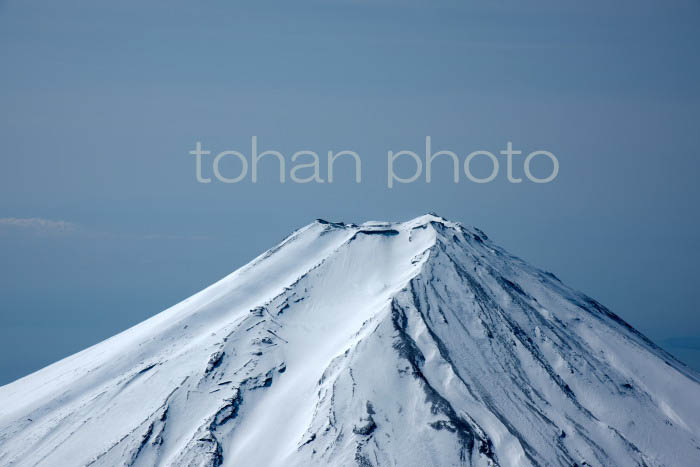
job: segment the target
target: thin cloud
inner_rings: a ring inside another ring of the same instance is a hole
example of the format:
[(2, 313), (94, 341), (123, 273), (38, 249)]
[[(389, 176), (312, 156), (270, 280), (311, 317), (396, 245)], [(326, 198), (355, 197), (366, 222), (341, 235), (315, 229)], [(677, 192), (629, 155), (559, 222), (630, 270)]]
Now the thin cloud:
[(37, 232), (50, 233), (67, 233), (76, 231), (78, 227), (76, 224), (63, 220), (53, 220), (41, 218), (21, 218), (9, 217), (7, 218), (0, 218), (0, 226), (15, 229), (29, 230)]
[(120, 233), (100, 231), (96, 231), (65, 220), (55, 220), (35, 217), (31, 218), (27, 218), (7, 217), (8, 218), (0, 218), (0, 231), (5, 230), (19, 231), (29, 233), (46, 235), (53, 234), (63, 234), (80, 235), (86, 238), (120, 241), (121, 240), (167, 241), (202, 241), (212, 239), (207, 235), (185, 235), (161, 233), (138, 234), (134, 233)]

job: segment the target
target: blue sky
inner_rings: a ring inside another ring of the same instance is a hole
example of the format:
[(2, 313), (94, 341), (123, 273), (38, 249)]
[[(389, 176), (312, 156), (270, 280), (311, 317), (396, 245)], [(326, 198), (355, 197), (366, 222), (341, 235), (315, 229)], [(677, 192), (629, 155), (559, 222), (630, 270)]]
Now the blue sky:
[[(293, 2), (139, 2), (0, 0), (0, 325), (0, 385), (116, 333), (181, 300), (253, 258), (292, 231), (318, 217), (359, 222), (370, 219), (404, 220), (430, 211), (484, 229), (497, 243), (599, 300), (659, 343), (668, 340), (675, 354), (700, 369), (700, 323), (695, 296), (700, 233), (698, 218), (700, 63), (698, 56), (700, 7), (696, 1), (538, 2), (307, 1)], [(462, 156), (475, 149), (502, 150), (508, 140), (521, 150), (548, 149), (560, 159), (560, 175), (551, 184), (452, 184), (446, 163), (435, 171), (434, 182), (386, 188), (386, 150), (421, 149), (428, 134), (436, 149), (451, 149)], [(333, 185), (280, 185), (269, 161), (258, 184), (197, 184), (191, 150), (198, 139), (214, 151), (236, 149), (247, 152), (254, 134), (264, 147), (290, 155), (297, 150), (355, 149), (363, 160), (363, 184), (339, 177)]]

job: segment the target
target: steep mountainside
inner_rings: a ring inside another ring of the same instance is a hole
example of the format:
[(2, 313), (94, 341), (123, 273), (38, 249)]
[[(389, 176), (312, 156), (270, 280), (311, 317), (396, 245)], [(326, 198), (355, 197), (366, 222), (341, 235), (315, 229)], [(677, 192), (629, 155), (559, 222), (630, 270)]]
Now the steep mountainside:
[(563, 285), (553, 274), (534, 268), (495, 245), (481, 232), (429, 214), (405, 223), (342, 224), (318, 221), (303, 228), (244, 267), (187, 300), (122, 333), (0, 389), (0, 466), (156, 466), (419, 466), (494, 465), (700, 466), (700, 379), (596, 301)]

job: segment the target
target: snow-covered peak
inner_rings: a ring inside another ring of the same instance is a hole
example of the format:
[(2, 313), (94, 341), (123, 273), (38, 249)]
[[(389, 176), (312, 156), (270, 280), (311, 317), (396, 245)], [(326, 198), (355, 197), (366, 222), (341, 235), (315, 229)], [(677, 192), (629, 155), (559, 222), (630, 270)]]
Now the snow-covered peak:
[(450, 221), (434, 213), (427, 213), (411, 220), (402, 222), (380, 221), (367, 221), (359, 225), (353, 224), (347, 224), (343, 222), (333, 222), (318, 218), (316, 222), (325, 225), (330, 225), (335, 227), (344, 228), (374, 229), (389, 228), (404, 231), (408, 231), (414, 228), (426, 227), (434, 223), (438, 223), (450, 228), (460, 228), (461, 224)]
[(528, 265), (490, 242), (482, 232), (430, 214), (405, 222), (367, 222), (360, 225), (319, 220), (299, 230), (240, 269), (183, 302), (118, 335), (0, 389), (0, 465), (262, 465), (266, 466), (501, 465), (692, 465), (700, 453), (700, 384), (697, 376), (596, 301), (563, 285), (554, 275)]

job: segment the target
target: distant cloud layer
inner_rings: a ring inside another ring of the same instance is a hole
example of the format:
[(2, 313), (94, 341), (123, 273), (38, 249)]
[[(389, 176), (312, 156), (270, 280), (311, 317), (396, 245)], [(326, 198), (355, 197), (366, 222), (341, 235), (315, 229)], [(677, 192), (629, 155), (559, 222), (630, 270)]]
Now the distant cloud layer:
[(6, 218), (0, 218), (0, 231), (4, 230), (8, 230), (29, 232), (37, 234), (73, 234), (82, 236), (86, 238), (109, 240), (127, 240), (132, 239), (151, 241), (198, 241), (209, 240), (211, 237), (207, 235), (185, 235), (161, 233), (140, 234), (126, 233), (119, 233), (96, 231), (84, 226), (64, 220), (54, 220), (42, 218), (24, 218), (8, 217)]
[(61, 220), (52, 220), (40, 218), (20, 218), (11, 217), (7, 218), (0, 218), (0, 226), (21, 229), (27, 229), (40, 232), (53, 233), (65, 233), (74, 231), (77, 229), (77, 225), (67, 221)]

